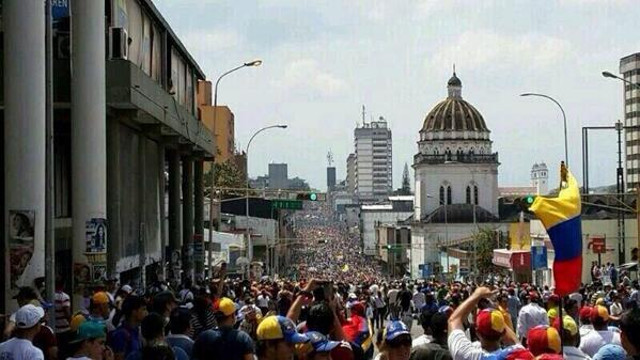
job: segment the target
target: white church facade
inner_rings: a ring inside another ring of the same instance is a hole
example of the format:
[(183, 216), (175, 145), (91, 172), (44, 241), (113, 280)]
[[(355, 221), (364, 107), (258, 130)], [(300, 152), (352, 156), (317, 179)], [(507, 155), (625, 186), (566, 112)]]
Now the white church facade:
[[(446, 270), (441, 258), (444, 248), (459, 244), (470, 238), (480, 227), (498, 229), (505, 227), (499, 223), (498, 198), (498, 172), (499, 162), (498, 153), (493, 151), (489, 130), (481, 113), (462, 97), (462, 82), (454, 72), (447, 85), (448, 96), (432, 108), (427, 114), (419, 133), (418, 152), (414, 157), (413, 165), (415, 176), (415, 205), (412, 226), (412, 275), (417, 277)], [(468, 264), (458, 264), (459, 268), (472, 266)]]

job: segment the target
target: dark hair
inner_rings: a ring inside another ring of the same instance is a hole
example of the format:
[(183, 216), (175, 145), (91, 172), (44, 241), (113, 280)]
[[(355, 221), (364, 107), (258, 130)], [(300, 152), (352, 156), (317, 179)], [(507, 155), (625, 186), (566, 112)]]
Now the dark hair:
[(176, 334), (184, 334), (189, 328), (190, 324), (191, 316), (190, 312), (186, 309), (182, 308), (177, 308), (172, 311), (170, 318), (170, 327), (171, 333)]
[(126, 297), (123, 301), (121, 308), (122, 315), (126, 318), (128, 318), (132, 315), (133, 311), (137, 310), (143, 307), (146, 307), (147, 305), (145, 301), (141, 296), (131, 295)]
[(433, 334), (433, 336), (437, 338), (437, 337), (446, 335), (448, 330), (448, 317), (446, 313), (438, 312), (431, 317), (431, 327)]
[(151, 346), (145, 347), (141, 350), (142, 354), (142, 360), (174, 360), (176, 359), (175, 355), (173, 351), (170, 346), (164, 345), (153, 345)]
[(161, 336), (164, 335), (164, 317), (157, 313), (151, 313), (144, 318), (141, 324), (141, 332), (143, 337), (147, 340), (152, 340)]
[(578, 305), (578, 303), (575, 299), (567, 298), (564, 303), (564, 308), (565, 312), (569, 313), (571, 309)]
[(633, 344), (634, 348), (640, 347), (640, 309), (633, 309), (623, 313), (623, 314), (620, 320), (620, 328), (622, 332), (628, 339), (629, 343)]
[(334, 316), (333, 312), (329, 306), (326, 302), (320, 302), (313, 305), (309, 310), (306, 322), (307, 327), (309, 331), (317, 331), (325, 335), (329, 334), (333, 328)]
[(425, 309), (421, 312), (419, 320), (422, 327), (425, 332), (428, 332), (429, 329), (431, 329), (431, 323), (432, 317), (438, 312), (436, 311), (431, 310), (427, 309)]
[(153, 298), (152, 311), (158, 313), (164, 314), (167, 309), (168, 304), (173, 303), (178, 303), (178, 302), (173, 293), (169, 291), (164, 291), (159, 293)]

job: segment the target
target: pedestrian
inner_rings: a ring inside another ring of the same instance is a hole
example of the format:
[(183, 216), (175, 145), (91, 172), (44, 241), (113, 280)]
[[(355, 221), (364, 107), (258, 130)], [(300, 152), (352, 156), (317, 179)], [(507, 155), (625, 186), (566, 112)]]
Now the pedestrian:
[(156, 313), (151, 313), (145, 317), (141, 325), (141, 333), (145, 341), (142, 349), (134, 351), (127, 356), (125, 360), (141, 360), (146, 358), (149, 356), (144, 356), (147, 348), (152, 348), (151, 352), (156, 352), (158, 348), (164, 347), (172, 351), (176, 360), (189, 360), (189, 356), (180, 347), (174, 346), (170, 346), (166, 341), (164, 330), (165, 319), (163, 315)]
[(420, 321), (425, 333), (422, 337), (431, 336), (427, 341), (418, 341), (419, 338), (413, 340), (411, 352), (411, 360), (453, 360), (447, 344), (448, 328), (448, 315), (444, 312), (438, 312), (428, 311), (425, 313), (421, 314)]
[(376, 359), (377, 360), (383, 358), (387, 360), (409, 360), (411, 353), (411, 348), (412, 340), (410, 332), (407, 326), (401, 321), (390, 321), (385, 328), (382, 337), (382, 341), (379, 349), (380, 353)]
[(527, 343), (526, 338), (529, 330), (534, 327), (541, 325), (548, 325), (549, 323), (547, 311), (540, 306), (540, 298), (536, 292), (530, 291), (525, 298), (530, 302), (521, 308), (518, 316), (517, 327), (517, 334), (519, 339), (521, 339), (521, 344), (525, 347)]
[(192, 356), (192, 351), (194, 342), (187, 334), (191, 329), (190, 321), (191, 319), (191, 315), (188, 309), (180, 307), (172, 310), (170, 325), (170, 334), (166, 336), (166, 342), (172, 347), (177, 347), (182, 349), (187, 354), (189, 358)]
[(259, 360), (284, 360), (293, 359), (294, 353), (294, 345), (309, 342), (309, 338), (306, 335), (297, 333), (295, 329), (295, 324), (289, 319), (283, 316), (276, 315), (272, 315), (264, 318), (258, 327), (257, 332), (257, 355)]
[(142, 348), (142, 342), (140, 338), (140, 326), (143, 320), (148, 315), (146, 301), (139, 296), (131, 295), (124, 300), (122, 305), (121, 316), (123, 319), (121, 323), (108, 337), (108, 343), (114, 353), (115, 360), (124, 360), (130, 354)]
[(75, 348), (74, 354), (66, 359), (68, 360), (114, 360), (114, 355), (111, 349), (106, 344), (106, 326), (98, 322), (90, 321), (84, 321), (79, 327), (76, 334), (75, 339), (72, 340), (72, 344)]
[(607, 308), (597, 304), (591, 311), (591, 315), (590, 317), (594, 330), (589, 332), (583, 337), (581, 339), (579, 348), (589, 356), (593, 357), (600, 348), (606, 344), (614, 344), (621, 345), (621, 341), (619, 333), (608, 328), (609, 314)]
[(633, 309), (623, 313), (620, 322), (621, 335), (620, 335), (621, 343), (628, 355), (628, 359), (632, 359), (636, 360), (640, 359), (640, 309)]
[(44, 356), (43, 351), (33, 345), (33, 339), (40, 331), (41, 323), (45, 315), (44, 310), (40, 307), (30, 304), (21, 307), (15, 314), (15, 337), (12, 338), (0, 344), (0, 359), (15, 360), (44, 360)]
[(560, 336), (556, 328), (551, 327), (547, 325), (539, 325), (530, 329), (527, 335), (527, 339), (528, 349), (534, 356), (538, 357), (547, 354), (559, 354), (562, 349)]
[(626, 360), (627, 355), (623, 347), (619, 345), (613, 344), (606, 344), (598, 350), (596, 354), (594, 355), (593, 360)]
[[(562, 350), (564, 358), (570, 360), (588, 360), (591, 358), (577, 347), (580, 341), (579, 330), (577, 325), (573, 318), (569, 315), (563, 315), (562, 334)], [(553, 325), (560, 332), (560, 320), (556, 319)]]
[(224, 297), (219, 300), (215, 314), (218, 327), (214, 329), (206, 330), (199, 335), (193, 346), (193, 360), (205, 360), (210, 358), (212, 354), (224, 354), (225, 359), (232, 360), (252, 360), (255, 352), (254, 344), (250, 336), (246, 333), (240, 330), (234, 329), (234, 325), (236, 321), (236, 307), (233, 301), (228, 298)]

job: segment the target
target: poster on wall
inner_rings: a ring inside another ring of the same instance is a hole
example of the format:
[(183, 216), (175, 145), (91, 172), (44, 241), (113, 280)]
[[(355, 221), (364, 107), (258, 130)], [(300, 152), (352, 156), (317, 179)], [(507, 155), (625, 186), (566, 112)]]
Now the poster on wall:
[(18, 286), (17, 282), (25, 271), (29, 264), (34, 252), (34, 239), (35, 217), (35, 211), (31, 210), (9, 210), (9, 245), (10, 267), (10, 276), (11, 288), (14, 289)]
[(91, 266), (93, 267), (92, 276), (93, 282), (95, 282), (99, 283), (105, 281), (107, 278), (107, 268), (106, 264), (95, 264)]
[(88, 264), (74, 263), (73, 271), (74, 277), (74, 293), (82, 293), (87, 285), (91, 282), (91, 270)]
[(107, 233), (107, 224), (106, 219), (98, 218), (94, 218), (86, 222), (86, 253), (98, 253), (106, 251)]

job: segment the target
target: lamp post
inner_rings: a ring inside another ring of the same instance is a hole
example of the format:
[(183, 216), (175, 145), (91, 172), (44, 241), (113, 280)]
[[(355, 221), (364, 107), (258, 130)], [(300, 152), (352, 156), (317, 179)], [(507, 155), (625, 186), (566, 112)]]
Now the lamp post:
[[(222, 78), (236, 71), (246, 67), (256, 67), (262, 65), (262, 60), (257, 59), (250, 62), (243, 63), (243, 64), (233, 68), (220, 75), (216, 81), (214, 91), (214, 107), (212, 128), (214, 137), (214, 151), (216, 151), (217, 140), (215, 138), (217, 111), (217, 105), (218, 87)], [(209, 252), (213, 251), (213, 213), (214, 211), (213, 198), (215, 190), (215, 176), (214, 171), (215, 159), (214, 161), (211, 166), (211, 185), (209, 193), (209, 213), (209, 234), (208, 238), (209, 246)], [(209, 266), (210, 275), (213, 275), (210, 263)], [(214, 160), (216, 155), (217, 154), (214, 153)], [(221, 212), (221, 206), (219, 210)], [(217, 226), (219, 230), (219, 224)]]
[(253, 259), (253, 252), (252, 243), (250, 235), (249, 218), (249, 152), (250, 146), (253, 140), (257, 135), (266, 130), (276, 128), (285, 129), (289, 126), (285, 124), (278, 124), (264, 127), (256, 131), (251, 137), (247, 145), (245, 154), (246, 160), (246, 194), (245, 200), (246, 230), (246, 239), (247, 243), (246, 254), (250, 264)]
[(568, 155), (568, 149), (567, 130), (567, 126), (566, 115), (560, 103), (553, 98), (549, 96), (544, 94), (534, 93), (524, 93), (519, 95), (524, 97), (529, 96), (533, 96), (542, 97), (547, 99), (555, 103), (560, 109), (562, 113), (563, 118), (564, 132), (564, 141), (565, 159), (565, 163), (567, 167), (569, 166)]

